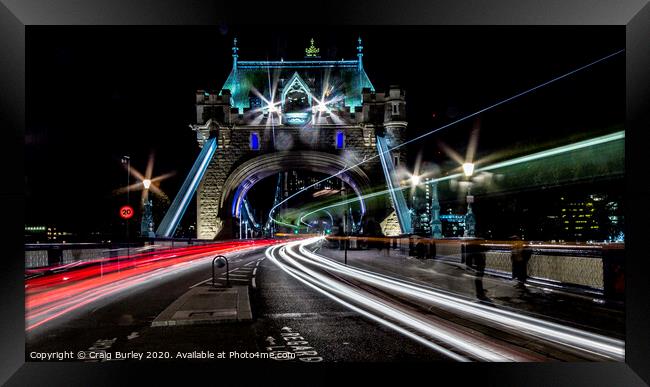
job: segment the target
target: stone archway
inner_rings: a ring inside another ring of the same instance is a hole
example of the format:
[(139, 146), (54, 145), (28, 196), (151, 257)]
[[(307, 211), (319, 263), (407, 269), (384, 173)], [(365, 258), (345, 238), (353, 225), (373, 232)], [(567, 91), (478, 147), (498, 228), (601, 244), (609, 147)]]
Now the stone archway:
[[(233, 219), (237, 216), (236, 212), (239, 208), (238, 203), (255, 184), (265, 178), (286, 170), (296, 169), (305, 170), (331, 175), (335, 174), (348, 167), (339, 155), (316, 151), (288, 151), (264, 154), (246, 161), (235, 168), (228, 176), (220, 190), (219, 197), (217, 222), (218, 228), (213, 235), (201, 235), (202, 238), (228, 237)], [(370, 191), (371, 183), (370, 179), (362, 169), (355, 167), (336, 176), (347, 183), (355, 192), (359, 196)], [(208, 216), (213, 215), (199, 209), (199, 220), (202, 215)]]

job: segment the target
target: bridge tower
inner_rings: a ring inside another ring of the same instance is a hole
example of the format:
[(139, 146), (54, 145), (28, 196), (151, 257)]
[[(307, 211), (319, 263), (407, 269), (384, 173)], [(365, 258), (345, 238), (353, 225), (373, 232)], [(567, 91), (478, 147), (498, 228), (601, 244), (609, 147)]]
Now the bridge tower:
[[(389, 149), (403, 141), (407, 126), (404, 90), (392, 85), (386, 93), (377, 92), (366, 73), (363, 64), (363, 46), (359, 37), (356, 60), (322, 58), (318, 55), (306, 55), (302, 60), (241, 60), (236, 38), (232, 48), (233, 66), (222, 88), (199, 90), (196, 94), (196, 124), (190, 126), (196, 133), (198, 145), (203, 149), (156, 234), (160, 236), (170, 236), (183, 214), (194, 191), (197, 195), (197, 237), (201, 239), (230, 238), (236, 233), (246, 193), (260, 180), (286, 170), (300, 169), (332, 175), (354, 165), (360, 164), (337, 176), (360, 197), (368, 193), (399, 186), (394, 168), (406, 162), (404, 151)], [(362, 213), (372, 212), (373, 217), (384, 219), (395, 209), (402, 233), (410, 233), (410, 222), (404, 198), (400, 190), (394, 190), (387, 199), (371, 200), (359, 199)], [(312, 40), (306, 54), (318, 52)]]

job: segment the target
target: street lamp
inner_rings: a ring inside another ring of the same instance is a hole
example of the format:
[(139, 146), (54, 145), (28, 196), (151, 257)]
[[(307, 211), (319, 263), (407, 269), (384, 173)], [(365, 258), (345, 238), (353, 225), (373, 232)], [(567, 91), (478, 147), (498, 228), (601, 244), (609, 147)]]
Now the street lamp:
[(149, 179), (145, 179), (144, 178), (143, 183), (144, 188), (148, 190), (150, 188), (151, 184), (151, 180)]
[(421, 181), (421, 177), (416, 175), (412, 175), (410, 178), (411, 185), (414, 187), (419, 185)]
[(474, 163), (468, 162), (467, 162), (462, 165), (463, 171), (466, 177), (470, 177), (473, 175), (474, 169)]

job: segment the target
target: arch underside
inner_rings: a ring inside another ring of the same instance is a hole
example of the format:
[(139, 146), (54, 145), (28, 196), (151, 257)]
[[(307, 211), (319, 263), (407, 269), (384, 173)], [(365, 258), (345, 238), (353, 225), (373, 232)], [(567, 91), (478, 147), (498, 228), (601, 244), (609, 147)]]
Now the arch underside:
[[(257, 183), (265, 178), (286, 170), (306, 170), (331, 175), (336, 174), (347, 167), (340, 155), (314, 151), (286, 151), (261, 155), (245, 162), (235, 169), (229, 176), (224, 184), (219, 207), (221, 213), (225, 215), (227, 210), (229, 216), (239, 217), (240, 204), (248, 191)], [(370, 180), (365, 172), (357, 166), (336, 176), (351, 187), (360, 199), (362, 212), (366, 211), (365, 202), (360, 197), (370, 189)]]

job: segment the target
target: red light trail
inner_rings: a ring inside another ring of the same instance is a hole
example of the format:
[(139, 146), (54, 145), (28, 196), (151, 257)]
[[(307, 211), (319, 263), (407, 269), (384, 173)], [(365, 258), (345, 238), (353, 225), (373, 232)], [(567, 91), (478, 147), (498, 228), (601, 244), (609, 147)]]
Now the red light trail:
[(265, 239), (264, 240), (224, 242), (200, 246), (178, 248), (159, 252), (150, 252), (127, 256), (100, 259), (72, 265), (65, 265), (37, 270), (29, 273), (41, 272), (43, 276), (27, 279), (25, 283), (26, 299), (26, 332), (92, 302), (136, 286), (160, 279), (205, 262), (215, 255), (267, 246), (280, 242), (279, 240)]

